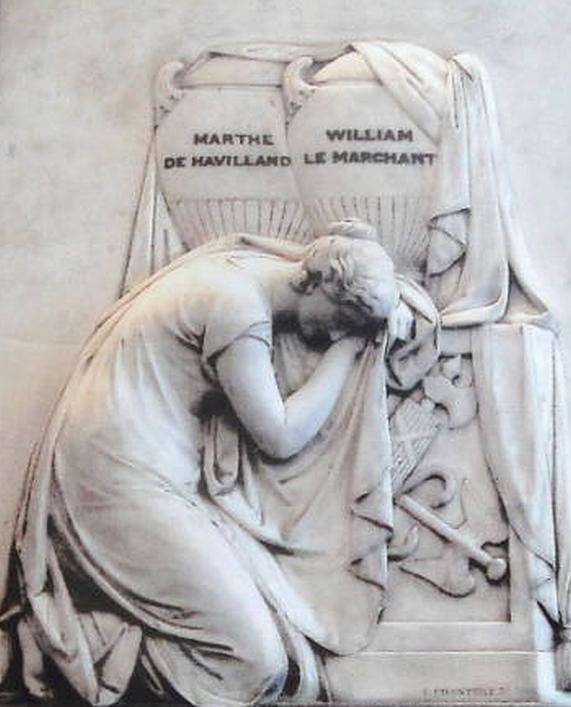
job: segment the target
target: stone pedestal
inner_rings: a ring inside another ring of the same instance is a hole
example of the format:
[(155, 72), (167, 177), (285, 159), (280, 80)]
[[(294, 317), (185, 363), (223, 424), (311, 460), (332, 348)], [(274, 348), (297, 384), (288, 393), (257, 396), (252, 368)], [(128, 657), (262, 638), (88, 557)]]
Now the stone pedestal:
[(571, 704), (571, 698), (556, 689), (556, 682), (552, 640), (546, 620), (528, 594), (525, 561), (526, 551), (511, 534), (509, 555), (511, 566), (508, 610), (503, 621), (446, 621), (444, 613), (439, 621), (387, 621), (380, 624), (376, 639), (367, 651), (352, 656), (333, 658), (326, 662), (332, 695), (342, 703), (354, 701), (365, 704), (509, 703)]

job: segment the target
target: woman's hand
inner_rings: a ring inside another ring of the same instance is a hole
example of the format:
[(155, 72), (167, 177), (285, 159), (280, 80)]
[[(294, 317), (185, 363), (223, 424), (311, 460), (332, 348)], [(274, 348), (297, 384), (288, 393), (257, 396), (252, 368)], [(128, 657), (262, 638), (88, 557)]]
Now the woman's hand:
[(406, 305), (401, 299), (388, 318), (388, 330), (391, 338), (402, 341), (407, 340), (411, 338), (412, 330), (414, 319), (413, 313), (407, 304)]
[(236, 414), (259, 448), (273, 458), (286, 459), (300, 451), (318, 432), (333, 410), (347, 378), (354, 366), (355, 360), (365, 347), (367, 339), (356, 336), (346, 336), (333, 344), (326, 350), (316, 368), (304, 385), (284, 401), (278, 388), (269, 350), (265, 343), (250, 337), (244, 337), (234, 342), (217, 357), (216, 368), (220, 384), (232, 405)]

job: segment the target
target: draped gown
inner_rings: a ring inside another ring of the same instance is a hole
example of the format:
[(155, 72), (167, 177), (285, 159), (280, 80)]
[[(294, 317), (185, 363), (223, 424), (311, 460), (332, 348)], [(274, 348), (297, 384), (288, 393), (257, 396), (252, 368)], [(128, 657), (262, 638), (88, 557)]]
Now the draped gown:
[[(217, 355), (239, 337), (255, 337), (274, 349), (273, 357), (284, 395), (300, 387), (320, 358), (296, 337), (272, 337), (271, 311), (254, 274), (259, 258), (301, 259), (306, 248), (249, 236), (231, 236), (187, 254), (126, 295), (97, 327), (56, 407), (32, 466), (16, 537), (19, 574), (25, 602), (19, 633), (26, 639), (27, 677), (41, 681), (41, 670), (34, 671), (34, 650), (51, 658), (81, 696), (93, 704), (112, 704), (122, 696), (139, 661), (157, 692), (168, 686), (192, 703), (242, 705), (279, 697), (290, 665), (295, 662), (297, 679), (287, 688), (297, 700), (315, 700), (321, 680), (314, 646), (340, 654), (351, 653), (368, 644), (383, 606), (386, 575), (386, 545), (393, 519), (384, 369), (386, 335), (369, 344), (348, 379), (335, 410), (316, 438), (294, 457), (282, 463), (259, 454), (222, 398), (213, 363)], [(404, 298), (430, 317), (430, 302), (414, 284), (400, 283)]]

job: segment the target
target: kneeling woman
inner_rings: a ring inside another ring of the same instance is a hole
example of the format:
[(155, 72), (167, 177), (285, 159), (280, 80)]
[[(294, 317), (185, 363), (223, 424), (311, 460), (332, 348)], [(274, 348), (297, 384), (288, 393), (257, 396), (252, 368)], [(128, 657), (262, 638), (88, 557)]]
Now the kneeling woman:
[[(28, 690), (40, 695), (43, 689), (39, 656), (48, 655), (83, 698), (94, 704), (112, 704), (124, 693), (137, 660), (142, 662), (154, 684), (166, 684), (196, 705), (244, 705), (278, 698), (287, 675), (286, 642), (272, 603), (261, 591), (255, 572), (231, 542), (231, 518), (214, 503), (204, 481), (205, 428), (225, 400), (240, 427), (257, 455), (283, 461), (301, 453), (327, 422), (366, 342), (398, 310), (399, 292), (390, 259), (376, 242), (335, 235), (320, 238), (307, 248), (285, 248), (266, 238), (232, 236), (185, 255), (122, 299), (93, 333), (57, 406), (34, 463), (16, 541), (21, 583), (28, 607), (19, 625)], [(280, 393), (272, 364), (273, 329), (297, 329), (305, 340), (316, 340), (324, 350), (309, 379), (285, 400)]]

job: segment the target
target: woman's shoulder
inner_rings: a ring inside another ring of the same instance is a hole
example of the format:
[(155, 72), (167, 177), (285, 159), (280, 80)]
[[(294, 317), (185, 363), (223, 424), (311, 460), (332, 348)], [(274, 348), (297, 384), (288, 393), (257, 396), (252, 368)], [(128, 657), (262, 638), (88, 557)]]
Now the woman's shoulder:
[(206, 295), (210, 302), (221, 299), (232, 301), (247, 299), (253, 301), (264, 301), (263, 293), (257, 282), (255, 275), (250, 268), (241, 267), (243, 258), (236, 258), (233, 253), (214, 253), (202, 254), (194, 258), (183, 256), (178, 263), (174, 263), (163, 271), (162, 275), (153, 284), (159, 289), (163, 288), (174, 297), (189, 294), (200, 299), (200, 295)]
[(248, 269), (237, 266), (229, 255), (228, 259), (220, 258), (214, 263), (209, 288), (211, 295), (207, 307), (203, 345), (205, 358), (209, 358), (222, 350), (235, 340), (246, 335), (251, 335), (271, 345), (271, 309), (266, 297), (253, 272)]
[(227, 301), (231, 305), (231, 309), (243, 306), (246, 301), (252, 306), (266, 310), (269, 306), (262, 288), (255, 275), (255, 268), (249, 267), (251, 258), (238, 254), (230, 253), (226, 254), (216, 254), (208, 257), (201, 268), (201, 279), (209, 280), (209, 288), (216, 299)]

